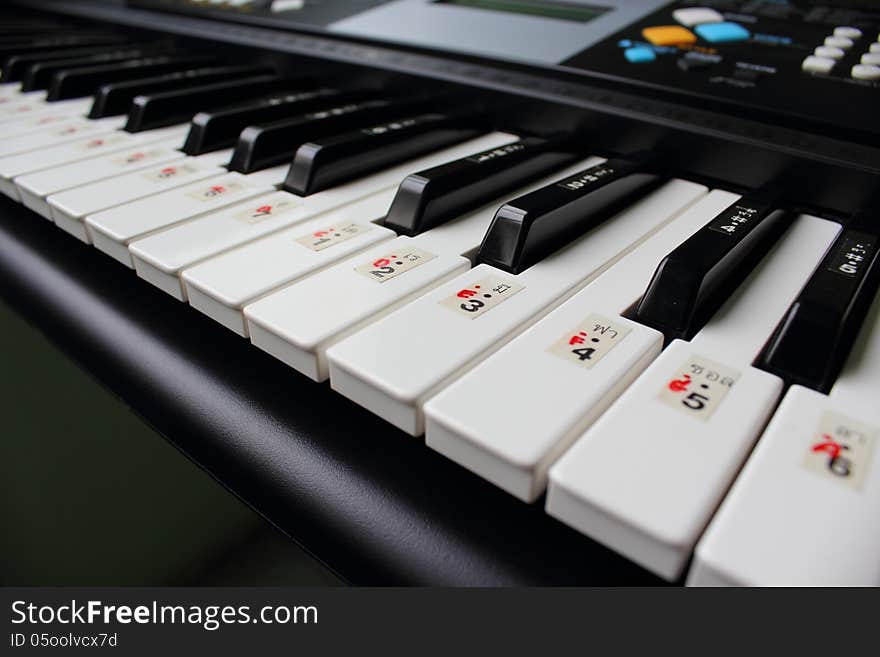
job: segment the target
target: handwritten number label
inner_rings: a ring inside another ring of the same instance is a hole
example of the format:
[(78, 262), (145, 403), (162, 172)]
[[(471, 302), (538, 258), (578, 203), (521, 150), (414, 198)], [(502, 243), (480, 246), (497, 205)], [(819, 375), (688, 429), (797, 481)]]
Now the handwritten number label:
[(613, 320), (598, 314), (590, 314), (570, 331), (561, 336), (547, 351), (567, 361), (581, 366), (590, 369), (604, 357), (631, 332), (631, 328), (618, 318)]
[(504, 301), (525, 288), (513, 279), (506, 279), (495, 276), (489, 276), (459, 290), (449, 297), (442, 299), (439, 303), (461, 315), (471, 319), (481, 316)]
[(861, 490), (871, 458), (872, 452), (880, 431), (876, 428), (833, 411), (827, 411), (822, 415), (817, 431), (810, 439), (805, 450), (802, 462), (803, 467), (819, 475), (846, 485), (856, 490)]
[(187, 192), (187, 196), (201, 202), (210, 202), (223, 197), (229, 197), (244, 189), (244, 185), (240, 182), (234, 180), (230, 181), (221, 180), (216, 182), (207, 184), (204, 187)]
[(248, 207), (233, 215), (235, 219), (248, 224), (255, 225), (271, 219), (280, 215), (291, 211), (301, 206), (302, 202), (300, 198), (291, 195), (289, 198), (282, 198), (275, 200), (270, 200), (256, 201)]
[(199, 169), (191, 164), (171, 164), (158, 169), (142, 174), (142, 177), (151, 182), (160, 183), (174, 179), (178, 179), (183, 176), (196, 173)]
[(435, 258), (434, 254), (416, 248), (403, 248), (397, 251), (373, 259), (355, 268), (357, 272), (379, 283), (384, 283)]
[(371, 225), (362, 225), (354, 223), (336, 225), (330, 226), (311, 232), (296, 239), (296, 242), (309, 249), (317, 252), (329, 248), (370, 230)]
[(721, 364), (695, 354), (689, 359), (666, 380), (656, 398), (663, 403), (693, 417), (706, 421), (712, 416), (740, 376), (740, 372)]

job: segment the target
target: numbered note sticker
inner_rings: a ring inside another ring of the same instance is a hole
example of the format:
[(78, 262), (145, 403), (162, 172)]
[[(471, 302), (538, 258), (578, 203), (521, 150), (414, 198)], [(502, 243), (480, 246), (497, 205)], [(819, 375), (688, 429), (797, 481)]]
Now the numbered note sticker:
[(525, 287), (512, 280), (495, 276), (491, 276), (480, 280), (469, 286), (458, 291), (451, 296), (441, 300), (439, 303), (463, 316), (473, 319), (482, 315), (523, 289)]
[(326, 228), (315, 231), (296, 239), (298, 243), (307, 248), (314, 251), (320, 251), (343, 242), (356, 236), (364, 233), (371, 229), (372, 225), (362, 225), (354, 223), (349, 223), (336, 227), (330, 226)]
[(160, 169), (141, 174), (143, 178), (149, 181), (159, 183), (172, 179), (178, 178), (184, 175), (193, 174), (199, 171), (198, 167), (191, 164), (170, 164)]
[(861, 490), (870, 462), (872, 452), (880, 434), (880, 430), (836, 412), (826, 411), (821, 418), (817, 432), (811, 438), (806, 449), (802, 463), (805, 468), (820, 475), (851, 487), (856, 490)]
[(663, 403), (696, 418), (708, 420), (722, 402), (739, 377), (741, 372), (695, 354), (689, 359), (666, 380), (657, 398)]
[(111, 160), (114, 165), (122, 167), (139, 164), (153, 160), (167, 154), (167, 151), (159, 148), (148, 150), (138, 150), (124, 154)]
[(239, 221), (249, 224), (254, 225), (294, 210), (302, 205), (302, 198), (292, 196), (289, 198), (283, 198), (273, 202), (255, 202), (252, 206), (248, 207), (233, 215), (233, 217)]
[(356, 267), (355, 271), (375, 281), (383, 283), (417, 267), (435, 258), (434, 254), (419, 249), (409, 248), (404, 248), (395, 252), (380, 257)]
[(123, 133), (118, 133), (105, 136), (92, 138), (77, 145), (77, 150), (89, 152), (102, 149), (125, 141), (129, 136)]
[(631, 328), (619, 320), (613, 320), (598, 314), (591, 314), (572, 330), (564, 335), (557, 341), (547, 351), (568, 361), (590, 369), (605, 356), (631, 332)]
[(186, 193), (189, 197), (199, 201), (206, 202), (213, 201), (219, 198), (229, 196), (244, 189), (246, 187), (240, 182), (234, 181), (223, 181), (207, 184), (203, 187)]

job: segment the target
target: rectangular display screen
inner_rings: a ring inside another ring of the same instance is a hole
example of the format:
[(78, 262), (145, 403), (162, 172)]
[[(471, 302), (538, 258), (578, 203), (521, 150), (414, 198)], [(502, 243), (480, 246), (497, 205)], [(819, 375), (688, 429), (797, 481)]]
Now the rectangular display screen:
[(548, 2), (537, 0), (435, 0), (435, 4), (442, 4), (501, 12), (519, 14), (584, 23), (588, 22), (607, 12), (610, 8), (559, 2)]

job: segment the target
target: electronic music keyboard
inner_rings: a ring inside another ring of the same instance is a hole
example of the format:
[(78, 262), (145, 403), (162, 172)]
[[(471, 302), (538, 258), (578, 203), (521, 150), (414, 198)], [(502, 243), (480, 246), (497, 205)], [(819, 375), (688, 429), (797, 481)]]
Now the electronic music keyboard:
[(880, 184), (880, 11), (870, 3), (749, 0), (654, 1), (416, 0), (345, 2), (145, 0), (94, 2), (29, 2), (0, 13), (0, 192), (0, 276), (4, 298), (219, 481), (348, 580), (359, 583), (498, 584), (876, 585), (880, 583)]

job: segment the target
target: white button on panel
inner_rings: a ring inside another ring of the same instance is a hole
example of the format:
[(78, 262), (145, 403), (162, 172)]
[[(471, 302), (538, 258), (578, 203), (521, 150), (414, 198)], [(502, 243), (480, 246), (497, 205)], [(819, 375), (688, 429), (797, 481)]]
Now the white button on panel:
[(125, 121), (125, 117), (110, 117), (105, 119), (90, 120), (79, 118), (52, 124), (43, 130), (19, 136), (9, 136), (0, 141), (0, 157), (41, 149), (81, 139), (82, 137), (102, 134), (116, 130), (122, 127)]
[[(395, 186), (409, 173), (432, 167), (479, 151), (509, 143), (517, 137), (506, 133), (491, 133), (378, 172), (303, 198), (291, 196), (283, 209), (258, 221), (243, 221), (233, 214), (214, 214), (197, 219), (140, 241), (137, 246), (135, 256), (143, 261), (143, 265), (160, 270), (152, 272), (156, 276), (161, 272), (175, 279), (181, 270), (213, 256), (317, 215), (342, 206), (380, 191), (390, 190), (386, 206), (367, 217), (356, 217), (362, 221), (372, 221), (385, 215), (392, 200)], [(229, 270), (230, 278), (248, 277), (262, 268), (249, 265), (243, 271)], [(266, 281), (243, 302), (269, 291), (264, 286), (270, 282)], [(181, 290), (175, 296), (185, 295), (179, 285), (168, 280), (169, 289)], [(286, 281), (273, 281), (276, 287)], [(291, 266), (298, 273), (292, 261)]]
[(847, 50), (853, 47), (854, 43), (851, 39), (844, 37), (830, 36), (825, 38), (824, 43), (825, 46), (839, 48), (845, 50)]
[(687, 27), (705, 23), (710, 23), (721, 22), (724, 20), (722, 15), (714, 9), (701, 7), (694, 7), (692, 8), (684, 8), (673, 11), (673, 18), (679, 23)]
[(696, 542), (774, 408), (783, 386), (781, 379), (750, 366), (753, 359), (840, 229), (838, 224), (802, 214), (733, 296), (690, 342), (675, 340), (550, 470), (547, 504), (548, 513), (669, 580), (675, 580), (681, 573)]
[(807, 56), (802, 63), (802, 70), (812, 73), (829, 73), (834, 68), (836, 61), (831, 58), (812, 56)]
[(712, 191), (540, 321), (426, 403), (426, 444), (526, 502), (534, 501), (546, 488), (546, 473), (553, 460), (579, 436), (659, 353), (664, 337), (658, 332), (619, 316), (643, 293), (658, 263), (665, 255), (737, 200), (735, 193)]
[[(331, 387), (412, 435), (419, 435), (424, 432), (423, 404), (446, 385), (485, 358), (631, 250), (706, 191), (704, 187), (684, 181), (674, 180), (644, 197), (577, 240), (567, 248), (556, 252), (517, 276), (483, 264), (443, 285), (391, 315), (328, 349)], [(482, 305), (478, 314), (466, 312), (460, 292), (475, 292), (479, 286), (481, 298), (492, 299)]]
[(850, 39), (852, 40), (861, 38), (863, 34), (861, 30), (857, 28), (845, 26), (839, 26), (834, 29), (833, 34), (836, 37), (840, 37)]
[[(476, 250), (502, 201), (493, 201), (485, 206), (414, 237), (398, 237), (306, 279), (272, 293), (244, 308), (248, 331), (255, 345), (315, 380), (324, 381), (329, 375), (326, 353), (328, 348), (351, 333), (379, 319), (428, 290), (469, 268), (471, 264), (462, 254)], [(588, 158), (510, 194), (508, 198), (527, 193), (601, 162), (600, 158)], [(203, 264), (203, 268), (216, 267), (215, 280), (221, 272), (221, 257)], [(206, 290), (207, 270), (200, 273), (199, 287)], [(196, 272), (195, 268), (184, 273), (188, 283)], [(242, 261), (234, 271), (244, 271), (248, 262)], [(239, 289), (232, 296), (239, 299), (244, 291)], [(407, 263), (401, 266), (396, 265), (395, 260)], [(252, 282), (249, 294), (253, 295), (254, 286)]]
[(870, 81), (880, 80), (880, 66), (861, 64), (852, 67), (851, 76), (855, 79)]
[(194, 157), (186, 157), (178, 153), (179, 158), (138, 171), (84, 185), (51, 195), (46, 199), (52, 210), (53, 221), (61, 228), (84, 241), (91, 242), (83, 221), (84, 217), (96, 212), (225, 172), (220, 165), (229, 161), (231, 150), (227, 149)]
[(880, 411), (876, 403), (880, 380), (880, 299), (877, 295), (849, 357), (828, 396), (799, 386), (792, 386), (696, 550), (696, 558), (687, 582), (691, 585), (749, 584), (754, 585), (880, 585), (880, 525), (875, 521), (880, 515)]
[(815, 49), (814, 53), (816, 57), (838, 60), (845, 56), (845, 51), (839, 48), (824, 46), (820, 46)]
[[(387, 190), (348, 204), (339, 210), (323, 213), (317, 210), (317, 204), (308, 204), (313, 197), (303, 198), (281, 190), (256, 197), (206, 216), (211, 224), (216, 223), (221, 240), (207, 240), (208, 247), (218, 246), (236, 231), (224, 232), (225, 226), (235, 221), (246, 229), (237, 238), (250, 243), (244, 248), (221, 249), (211, 254), (231, 267), (218, 269), (233, 279), (256, 277), (283, 269), (288, 276), (295, 269), (294, 279), (303, 277), (382, 240), (392, 239), (394, 232), (373, 223), (386, 215), (395, 190)], [(179, 276), (183, 261), (200, 262), (203, 246), (197, 241), (179, 240), (181, 230), (202, 222), (196, 220), (133, 242), (129, 246), (137, 274), (180, 300), (187, 301), (186, 288)], [(260, 255), (240, 267), (233, 266), (243, 255)], [(261, 235), (270, 235), (263, 239), (256, 239)]]
[[(124, 150), (63, 165), (16, 177), (15, 184), (25, 205), (47, 219), (52, 220), (51, 208), (46, 197), (62, 191), (130, 172), (147, 168), (156, 164), (182, 158), (182, 154), (179, 149), (182, 141), (180, 137), (171, 137), (141, 144)], [(162, 129), (151, 132), (161, 133)]]
[(92, 214), (85, 218), (86, 227), (95, 247), (128, 266), (135, 267), (127, 245), (133, 240), (184, 222), (246, 199), (271, 192), (284, 181), (290, 165), (286, 164), (246, 175), (236, 172), (228, 172)]
[(73, 162), (105, 153), (112, 153), (174, 135), (181, 139), (186, 133), (188, 126), (179, 126), (172, 130), (146, 131), (134, 134), (118, 130), (87, 137), (56, 146), (26, 152), (0, 158), (0, 178), (8, 180), (27, 173)]
[(880, 51), (874, 53), (866, 53), (861, 56), (860, 63), (866, 65), (880, 66)]

